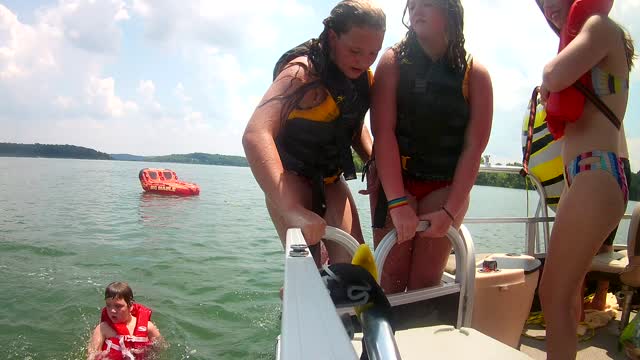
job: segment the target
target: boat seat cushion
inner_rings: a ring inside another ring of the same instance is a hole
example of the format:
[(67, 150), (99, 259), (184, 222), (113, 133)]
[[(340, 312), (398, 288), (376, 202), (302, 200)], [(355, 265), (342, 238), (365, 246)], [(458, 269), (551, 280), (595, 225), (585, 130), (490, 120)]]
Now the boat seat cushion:
[[(475, 359), (482, 358), (482, 353), (493, 360), (504, 360), (532, 359), (529, 356), (472, 328), (462, 328), (458, 330), (448, 324), (396, 331), (395, 338), (402, 360), (423, 359)], [(362, 334), (357, 334), (352, 343), (357, 353), (361, 353), (361, 340)]]
[(627, 250), (623, 250), (619, 251), (611, 252), (599, 254), (594, 257), (591, 264), (590, 271), (594, 271), (606, 273), (618, 274), (622, 272), (628, 264)]

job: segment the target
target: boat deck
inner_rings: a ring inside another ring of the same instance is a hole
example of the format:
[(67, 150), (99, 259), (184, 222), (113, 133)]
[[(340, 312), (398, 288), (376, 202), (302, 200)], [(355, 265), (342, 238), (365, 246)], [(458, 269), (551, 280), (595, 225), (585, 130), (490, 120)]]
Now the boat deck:
[[(457, 301), (457, 295), (453, 294), (445, 297), (394, 307), (393, 312), (393, 321), (395, 330), (402, 330), (415, 327), (430, 326), (440, 324), (453, 324), (455, 320), (455, 305)], [(594, 336), (578, 343), (578, 352), (577, 359), (589, 360), (612, 359), (628, 359), (623, 349), (618, 346), (620, 312), (619, 310), (617, 318), (610, 321), (607, 326), (595, 329)], [(537, 360), (546, 360), (545, 341), (528, 337), (522, 335), (521, 340), (520, 351)], [(357, 339), (363, 338), (357, 325), (358, 323), (354, 316), (353, 321)], [(635, 310), (631, 315), (632, 319), (636, 314)], [(540, 327), (531, 326), (532, 330)], [(357, 346), (358, 352), (362, 348)]]
[[(593, 337), (587, 340), (578, 343), (578, 354), (577, 359), (589, 360), (612, 359), (628, 359), (623, 349), (619, 348), (618, 343), (619, 332), (618, 327), (620, 319), (620, 310), (616, 319), (610, 321), (605, 327), (597, 328)], [(544, 351), (545, 344), (544, 340), (540, 340), (522, 336), (520, 350), (534, 359), (546, 359), (546, 354)], [(637, 312), (632, 312), (631, 317), (633, 318)]]

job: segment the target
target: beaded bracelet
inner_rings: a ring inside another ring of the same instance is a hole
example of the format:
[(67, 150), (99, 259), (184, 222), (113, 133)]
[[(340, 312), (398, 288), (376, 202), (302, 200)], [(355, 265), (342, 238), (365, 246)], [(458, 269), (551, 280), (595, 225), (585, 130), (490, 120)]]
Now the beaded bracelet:
[(445, 206), (442, 206), (441, 209), (449, 216), (452, 221), (454, 221), (454, 218), (452, 214), (447, 210)]
[(406, 196), (402, 196), (404, 197), (401, 197), (388, 201), (388, 210), (389, 210), (403, 206), (408, 205), (408, 200)]

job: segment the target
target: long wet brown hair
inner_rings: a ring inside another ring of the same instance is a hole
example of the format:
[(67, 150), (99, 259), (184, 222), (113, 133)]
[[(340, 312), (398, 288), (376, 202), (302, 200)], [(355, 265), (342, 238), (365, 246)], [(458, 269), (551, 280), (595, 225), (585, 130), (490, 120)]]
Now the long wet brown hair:
[[(445, 10), (447, 21), (447, 27), (448, 47), (446, 55), (449, 65), (454, 69), (458, 71), (464, 71), (466, 64), (466, 56), (464, 31), (464, 10), (460, 0), (438, 0), (437, 5)], [(410, 26), (405, 20), (408, 11), (409, 1), (407, 0), (404, 10), (402, 20), (403, 24), (408, 30), (404, 39), (393, 47), (394, 52), (399, 59), (407, 56), (411, 50), (411, 44), (418, 40), (416, 34)]]
[[(348, 32), (354, 27), (367, 27), (381, 31), (386, 31), (386, 16), (383, 10), (369, 0), (341, 0), (332, 10), (329, 16), (323, 20), (324, 28), (319, 37), (311, 40), (307, 57), (312, 65), (310, 68), (305, 62), (294, 61), (284, 66), (283, 70), (291, 66), (297, 65), (315, 79), (302, 85), (292, 94), (274, 97), (270, 100), (284, 100), (283, 115), (289, 113), (300, 101), (308, 91), (322, 86), (326, 83), (329, 76), (330, 52), (329, 37), (330, 29), (339, 36)], [(297, 78), (297, 74), (291, 78), (291, 82)]]
[(618, 26), (621, 30), (623, 34), (623, 41), (625, 49), (625, 53), (629, 70), (631, 70), (634, 64), (634, 60), (637, 58), (637, 54), (635, 54), (635, 49), (633, 40), (628, 32), (625, 28), (618, 24)]

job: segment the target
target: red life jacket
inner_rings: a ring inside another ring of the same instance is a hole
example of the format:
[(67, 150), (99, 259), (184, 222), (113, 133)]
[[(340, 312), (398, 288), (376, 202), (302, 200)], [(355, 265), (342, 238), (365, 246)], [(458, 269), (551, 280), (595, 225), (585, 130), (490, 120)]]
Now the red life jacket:
[[(555, 139), (561, 138), (564, 134), (565, 127), (567, 122), (574, 122), (578, 120), (582, 114), (585, 103), (585, 97), (575, 87), (571, 86), (559, 92), (551, 93), (546, 105), (546, 118), (548, 129)], [(594, 15), (608, 15), (613, 5), (613, 0), (574, 0), (569, 12), (566, 22), (560, 32), (560, 42), (558, 52), (559, 53), (575, 38), (588, 18)], [(592, 88), (591, 71), (589, 71), (580, 77), (579, 81), (588, 88)]]
[(131, 311), (131, 315), (136, 317), (136, 322), (133, 334), (130, 334), (126, 323), (114, 323), (108, 315), (106, 307), (102, 309), (101, 316), (101, 321), (107, 323), (119, 336), (109, 338), (104, 341), (102, 348), (103, 351), (108, 350), (108, 354), (104, 355), (106, 359), (117, 360), (125, 360), (144, 359), (144, 351), (152, 344), (148, 337), (148, 323), (152, 314), (152, 310), (138, 303), (133, 303)]

